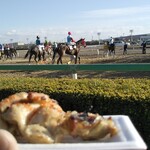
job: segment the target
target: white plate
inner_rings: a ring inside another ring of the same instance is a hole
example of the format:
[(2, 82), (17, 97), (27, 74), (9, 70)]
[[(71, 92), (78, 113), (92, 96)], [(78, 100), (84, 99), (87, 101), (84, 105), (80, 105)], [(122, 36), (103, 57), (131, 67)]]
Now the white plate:
[[(75, 140), (69, 139), (71, 140), (67, 143), (55, 144), (19, 144), (19, 146), (20, 150), (79, 150), (83, 149), (90, 150), (146, 150), (147, 148), (146, 144), (145, 143), (135, 128), (128, 116), (120, 115), (113, 115), (115, 116), (111, 116), (114, 121), (119, 129), (119, 133), (115, 136), (109, 139), (110, 140), (96, 141), (89, 141), (87, 142), (79, 140)], [(103, 116), (106, 117), (111, 117), (109, 116)]]

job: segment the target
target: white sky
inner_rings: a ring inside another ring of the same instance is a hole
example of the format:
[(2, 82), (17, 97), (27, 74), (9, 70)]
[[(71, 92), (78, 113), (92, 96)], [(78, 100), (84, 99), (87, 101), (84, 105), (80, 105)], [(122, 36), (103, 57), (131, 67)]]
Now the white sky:
[(97, 0), (78, 0), (74, 1), (66, 0), (11, 0), (1, 0), (1, 5), (0, 14), (1, 18), (0, 39), (0, 43), (4, 43), (12, 41), (15, 42), (34, 42), (38, 34), (43, 42), (45, 37), (51, 41), (55, 41), (59, 42), (66, 41), (67, 32), (69, 31), (73, 33), (72, 34), (75, 40), (77, 40), (82, 37), (88, 40), (94, 39), (98, 39), (97, 33), (100, 32), (100, 38), (102, 39), (106, 38), (126, 35), (130, 35), (130, 30), (133, 29), (133, 34), (139, 34), (150, 33), (150, 0), (111, 0), (107, 1)]

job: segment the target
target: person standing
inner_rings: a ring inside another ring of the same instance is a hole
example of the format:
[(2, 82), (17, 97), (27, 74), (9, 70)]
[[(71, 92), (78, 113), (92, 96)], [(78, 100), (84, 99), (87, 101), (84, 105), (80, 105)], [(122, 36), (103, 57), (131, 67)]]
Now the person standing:
[(127, 54), (127, 48), (128, 46), (126, 42), (125, 41), (123, 48), (123, 55)]
[(142, 54), (146, 54), (146, 45), (147, 47), (146, 41), (143, 41), (142, 45), (141, 43), (142, 49)]

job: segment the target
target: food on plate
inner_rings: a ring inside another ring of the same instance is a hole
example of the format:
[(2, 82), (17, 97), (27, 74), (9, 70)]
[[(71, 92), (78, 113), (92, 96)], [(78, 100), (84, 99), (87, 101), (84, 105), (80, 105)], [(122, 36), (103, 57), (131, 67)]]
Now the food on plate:
[(112, 136), (116, 135), (118, 131), (116, 126), (111, 117), (110, 117), (107, 119), (104, 118), (98, 114), (86, 113), (85, 112), (79, 113), (75, 111), (69, 112), (70, 111), (66, 112), (65, 119), (61, 125), (63, 129), (64, 129), (69, 132), (67, 133), (71, 135), (74, 137), (80, 137), (84, 140), (92, 140), (104, 138), (105, 136), (109, 134), (111, 136)]
[(53, 143), (60, 143), (68, 136), (75, 138), (78, 137), (84, 140), (92, 140), (104, 138), (108, 135), (111, 137), (117, 134), (118, 130), (114, 122), (111, 118), (104, 118), (98, 114), (88, 113), (82, 112), (80, 113), (76, 111), (69, 111), (65, 112), (57, 102), (56, 100), (52, 99), (47, 95), (43, 93), (32, 92), (26, 93), (28, 92), (21, 92), (12, 95), (4, 99), (0, 103), (0, 129), (5, 129), (12, 133), (16, 138), (19, 143), (46, 143), (44, 144)]

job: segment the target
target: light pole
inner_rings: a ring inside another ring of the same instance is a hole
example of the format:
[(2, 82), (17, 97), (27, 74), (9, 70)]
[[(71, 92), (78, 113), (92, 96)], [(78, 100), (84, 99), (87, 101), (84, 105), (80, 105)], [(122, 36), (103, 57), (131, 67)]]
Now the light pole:
[(130, 42), (131, 40), (131, 45), (133, 45), (133, 49), (134, 49), (133, 38), (132, 39), (133, 30), (132, 28), (129, 32), (131, 33), (131, 37)]
[(10, 39), (11, 44), (11, 48), (15, 47), (13, 45), (13, 39)]
[[(98, 37), (99, 45), (100, 47), (100, 38), (101, 32), (99, 32), (97, 33)], [(100, 49), (101, 48), (97, 49), (97, 52), (99, 56), (100, 54)]]
[(99, 44), (100, 46), (100, 38), (101, 32), (99, 32), (97, 33), (98, 37)]
[(29, 50), (29, 41), (28, 43), (29, 38), (26, 38), (27, 42), (27, 47)]
[(132, 38), (133, 29), (132, 28), (129, 32), (131, 33), (131, 35), (130, 40), (132, 44), (133, 39)]

